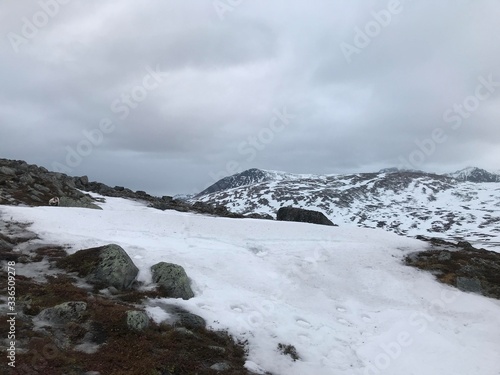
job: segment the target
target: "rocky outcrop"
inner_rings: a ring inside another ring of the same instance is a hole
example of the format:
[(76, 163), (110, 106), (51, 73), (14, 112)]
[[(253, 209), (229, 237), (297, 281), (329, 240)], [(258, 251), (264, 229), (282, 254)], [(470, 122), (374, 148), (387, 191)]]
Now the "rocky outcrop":
[(158, 284), (165, 297), (176, 298), (181, 298), (186, 300), (194, 297), (194, 294), (191, 288), (189, 279), (183, 267), (178, 265), (164, 262), (157, 263), (151, 267), (153, 282)]
[(335, 225), (322, 213), (317, 211), (303, 209), (299, 208), (289, 207), (283, 207), (278, 210), (277, 215), (277, 221), (289, 221), (310, 223), (333, 226)]
[(61, 173), (50, 172), (45, 168), (34, 165), (30, 165), (23, 161), (17, 161), (4, 159), (0, 159), (0, 204), (40, 206), (49, 205), (49, 202), (52, 198), (57, 197), (66, 203), (59, 205), (69, 207), (82, 207), (100, 209), (100, 207), (94, 204), (94, 199), (76, 189), (75, 180), (73, 178)]
[(483, 295), (488, 297), (500, 299), (500, 253), (474, 248), (470, 243), (463, 241), (455, 244), (450, 242), (439, 239), (430, 239), (419, 237), (421, 239), (425, 239), (431, 243), (431, 250), (411, 254), (404, 259), (407, 265), (431, 272), (436, 275), (437, 279), (442, 282), (453, 286), (465, 292), (471, 292)]
[(98, 286), (103, 287), (111, 286), (120, 290), (130, 289), (138, 273), (138, 269), (125, 251), (118, 245), (112, 244), (100, 247), (82, 250), (59, 261), (58, 266), (72, 272), (77, 272), (79, 277), (83, 277), (89, 282)]
[(49, 205), (49, 201), (54, 198), (59, 198), (59, 207), (75, 207), (101, 209), (96, 203), (100, 201), (80, 191), (92, 192), (105, 196), (137, 200), (147, 203), (150, 207), (162, 210), (174, 210), (182, 212), (192, 212), (216, 216), (236, 218), (240, 218), (244, 216), (229, 211), (225, 206), (208, 204), (200, 202), (192, 204), (182, 199), (175, 199), (169, 196), (158, 197), (152, 196), (141, 190), (136, 191), (120, 186), (111, 187), (99, 182), (91, 182), (87, 176), (71, 177), (63, 173), (49, 172), (46, 168), (30, 165), (23, 161), (17, 161), (5, 159), (0, 159), (0, 204), (39, 206)]

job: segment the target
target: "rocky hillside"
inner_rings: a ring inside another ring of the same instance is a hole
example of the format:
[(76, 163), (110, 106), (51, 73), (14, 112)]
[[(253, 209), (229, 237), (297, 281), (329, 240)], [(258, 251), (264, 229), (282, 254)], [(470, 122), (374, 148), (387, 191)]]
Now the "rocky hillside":
[[(431, 235), (458, 240), (465, 239), (474, 242), (497, 244), (500, 240), (500, 183), (482, 183), (462, 182), (459, 175), (452, 176), (432, 174), (416, 171), (401, 171), (393, 170), (382, 173), (364, 173), (360, 174), (315, 176), (311, 175), (294, 175), (272, 172), (251, 170), (229, 179), (235, 183), (223, 190), (224, 184), (214, 184), (220, 188), (211, 193), (197, 196), (194, 200), (206, 203), (223, 205), (232, 211), (242, 214), (261, 213), (274, 216), (279, 208), (287, 206), (294, 206), (322, 211), (330, 220), (337, 224), (354, 224), (359, 226), (384, 229), (405, 235)], [(250, 173), (266, 177), (261, 181), (242, 185), (245, 180), (251, 181)], [(469, 176), (478, 176), (479, 172), (471, 171)], [(247, 176), (242, 180), (241, 175)]]
[(0, 205), (18, 205), (41, 206), (48, 205), (49, 200), (54, 197), (60, 197), (60, 206), (73, 207), (79, 207), (100, 209), (94, 202), (97, 200), (84, 192), (91, 192), (110, 197), (119, 197), (138, 200), (146, 202), (152, 207), (163, 210), (171, 209), (183, 212), (193, 212), (218, 216), (239, 218), (244, 216), (230, 212), (224, 206), (207, 204), (200, 202), (192, 204), (180, 199), (175, 199), (169, 196), (157, 197), (152, 196), (143, 191), (133, 191), (127, 188), (119, 186), (111, 187), (99, 182), (91, 182), (87, 176), (77, 177), (72, 177), (62, 173), (50, 172), (45, 168), (29, 164), (23, 161), (0, 159)]

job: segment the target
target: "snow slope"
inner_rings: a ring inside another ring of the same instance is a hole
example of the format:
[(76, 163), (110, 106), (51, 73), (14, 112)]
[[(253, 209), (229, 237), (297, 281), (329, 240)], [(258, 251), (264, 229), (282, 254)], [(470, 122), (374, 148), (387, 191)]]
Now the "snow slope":
[[(403, 265), (401, 260), (407, 253), (424, 249), (425, 243), (377, 229), (364, 229), (353, 226), (331, 227), (297, 223), (247, 219), (229, 219), (150, 209), (139, 203), (116, 198), (106, 198), (102, 211), (75, 208), (47, 207), (36, 208), (1, 206), (0, 212), (4, 217), (33, 222), (32, 230), (40, 234), (43, 241), (71, 245), (70, 252), (115, 242), (125, 249), (140, 269), (139, 280), (151, 283), (150, 267), (157, 262), (166, 261), (182, 265), (192, 280), (195, 298), (188, 300), (167, 300), (205, 318), (211, 327), (228, 330), (235, 336), (249, 341), (249, 356), (247, 367), (259, 373), (266, 371), (281, 375), (433, 375), (500, 375), (500, 301), (461, 292), (435, 281), (431, 275)], [(278, 343), (294, 345), (301, 359), (295, 362), (277, 351)], [(168, 317), (155, 299), (147, 310), (157, 321)]]

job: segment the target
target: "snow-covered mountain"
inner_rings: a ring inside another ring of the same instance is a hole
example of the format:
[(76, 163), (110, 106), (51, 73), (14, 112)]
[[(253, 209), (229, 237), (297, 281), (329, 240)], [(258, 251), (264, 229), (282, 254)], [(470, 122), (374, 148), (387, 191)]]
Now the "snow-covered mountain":
[(216, 192), (254, 184), (262, 182), (275, 181), (291, 180), (300, 178), (302, 176), (284, 172), (260, 170), (260, 169), (253, 168), (234, 175), (228, 176), (218, 181), (195, 196), (195, 198), (201, 196)]
[(225, 205), (232, 211), (240, 213), (266, 213), (274, 216), (279, 208), (285, 206), (293, 206), (318, 210), (322, 212), (337, 225), (352, 224), (364, 227), (381, 228), (404, 235), (427, 235), (446, 238), (463, 239), (486, 246), (500, 243), (500, 182), (484, 182), (476, 183), (471, 181), (480, 181), (478, 176), (489, 177), (476, 168), (451, 175), (440, 175), (414, 171), (387, 170), (382, 173), (367, 173), (344, 175), (294, 175), (281, 172), (274, 172), (253, 169), (225, 178), (198, 195), (193, 199), (208, 203)]
[(477, 182), (500, 182), (500, 173), (492, 173), (480, 168), (474, 167), (468, 167), (453, 173), (447, 175), (459, 181), (466, 182), (464, 181)]

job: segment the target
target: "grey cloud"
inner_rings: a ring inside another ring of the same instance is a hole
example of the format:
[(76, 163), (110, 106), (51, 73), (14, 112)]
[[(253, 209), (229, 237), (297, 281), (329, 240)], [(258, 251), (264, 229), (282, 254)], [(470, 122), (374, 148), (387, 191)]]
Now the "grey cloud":
[[(24, 17), (31, 18), (40, 8), (39, 3), (5, 2), (0, 5), (1, 88), (0, 93), (0, 156), (24, 159), (50, 168), (55, 162), (65, 164), (69, 148), (74, 150), (87, 139), (83, 132), (98, 129), (101, 119), (109, 118), (116, 127), (77, 165), (69, 168), (72, 174), (86, 174), (103, 182), (166, 194), (198, 191), (213, 183), (215, 178), (229, 172), (227, 162), (234, 162), (240, 169), (254, 167), (309, 173), (356, 172), (395, 165), (418, 149), (417, 142), (431, 138), (436, 128), (441, 128), (447, 137), (419, 166), (425, 170), (446, 171), (472, 164), (491, 169), (498, 169), (500, 139), (499, 86), (455, 129), (442, 118), (446, 111), (475, 93), (480, 77), (492, 76), (500, 82), (500, 56), (497, 52), (500, 9), (498, 1), (401, 1), (402, 9), (348, 64), (340, 44), (353, 43), (356, 28), (362, 29), (390, 2), (272, 1), (243, 2), (219, 19), (212, 2), (147, 0), (139, 5), (131, 0), (90, 2), (72, 0), (16, 54), (8, 40), (8, 32), (20, 33)], [(163, 81), (123, 116), (111, 107), (140, 86), (149, 69), (158, 67), (165, 73)], [(274, 110), (285, 107), (296, 117), (284, 129), (256, 149), (247, 142), (270, 126)]]

